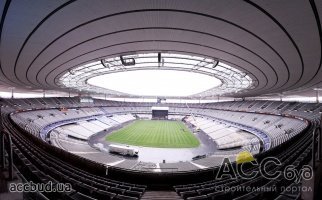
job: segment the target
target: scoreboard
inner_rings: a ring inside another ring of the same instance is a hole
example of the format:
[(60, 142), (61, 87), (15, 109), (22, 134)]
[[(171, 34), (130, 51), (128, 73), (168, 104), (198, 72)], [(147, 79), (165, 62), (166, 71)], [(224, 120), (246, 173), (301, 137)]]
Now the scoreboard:
[(168, 113), (169, 107), (153, 107), (151, 108), (152, 112), (152, 119), (168, 119)]

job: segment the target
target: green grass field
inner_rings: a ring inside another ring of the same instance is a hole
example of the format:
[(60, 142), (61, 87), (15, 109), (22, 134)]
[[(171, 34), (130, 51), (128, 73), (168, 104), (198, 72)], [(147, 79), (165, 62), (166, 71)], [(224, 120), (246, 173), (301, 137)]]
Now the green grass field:
[(188, 148), (197, 147), (200, 145), (199, 141), (183, 123), (179, 121), (173, 121), (151, 120), (138, 120), (112, 133), (106, 137), (106, 141), (125, 144), (132, 145), (149, 147), (170, 148)]

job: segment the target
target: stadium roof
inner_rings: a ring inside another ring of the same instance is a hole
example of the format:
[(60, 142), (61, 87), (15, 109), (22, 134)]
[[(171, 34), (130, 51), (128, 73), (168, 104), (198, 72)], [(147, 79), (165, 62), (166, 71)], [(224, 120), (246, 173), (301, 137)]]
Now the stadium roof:
[[(229, 0), (221, 1), (169, 0), (160, 1), (154, 0), (116, 1), (79, 1), (47, 0), (17, 1), (3, 0), (0, 4), (0, 8), (2, 12), (0, 25), (1, 47), (0, 87), (12, 87), (30, 90), (44, 89), (49, 90), (75, 91), (81, 86), (86, 88), (86, 77), (93, 76), (93, 73), (71, 78), (75, 72), (84, 66), (98, 64), (103, 71), (118, 70), (129, 70), (144, 66), (164, 69), (175, 68), (182, 57), (195, 58), (198, 62), (191, 65), (190, 71), (203, 73), (203, 69), (220, 79), (224, 84), (215, 89), (198, 94), (198, 96), (210, 96), (219, 95), (218, 91), (230, 90), (219, 94), (236, 97), (253, 96), (286, 92), (306, 91), (321, 87), (322, 76), (321, 63), (321, 36), (322, 1), (305, 1), (301, 0), (283, 1), (248, 0), (242, 1)], [(89, 92), (120, 96), (127, 95), (106, 90), (102, 91), (92, 88)], [(153, 62), (147, 65), (142, 64), (144, 56), (153, 56)], [(229, 68), (227, 75), (219, 70), (220, 65)], [(170, 56), (178, 58), (171, 64)], [(187, 58), (183, 63), (187, 64)]]

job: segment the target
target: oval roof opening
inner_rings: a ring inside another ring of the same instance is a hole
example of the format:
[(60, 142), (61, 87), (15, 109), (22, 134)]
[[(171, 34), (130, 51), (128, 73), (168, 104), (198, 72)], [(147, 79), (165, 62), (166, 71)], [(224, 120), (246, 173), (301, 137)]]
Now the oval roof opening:
[(114, 73), (106, 74), (88, 79), (87, 83), (91, 85), (124, 93), (133, 95), (152, 96), (187, 96), (196, 94), (210, 89), (221, 85), (221, 81), (214, 77), (198, 73), (187, 72), (183, 71), (167, 70), (140, 70), (136, 71), (131, 71)]

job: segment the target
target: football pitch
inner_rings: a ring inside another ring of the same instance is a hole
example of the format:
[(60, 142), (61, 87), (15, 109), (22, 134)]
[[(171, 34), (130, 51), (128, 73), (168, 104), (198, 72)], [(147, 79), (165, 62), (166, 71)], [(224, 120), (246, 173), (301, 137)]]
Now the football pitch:
[(106, 136), (106, 140), (110, 142), (139, 146), (151, 147), (166, 148), (190, 148), (197, 147), (200, 145), (199, 141), (187, 127), (180, 121), (153, 120), (138, 120), (122, 128), (111, 133), (110, 135)]

